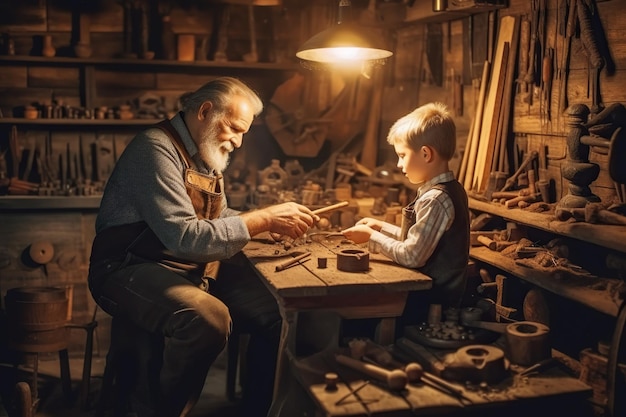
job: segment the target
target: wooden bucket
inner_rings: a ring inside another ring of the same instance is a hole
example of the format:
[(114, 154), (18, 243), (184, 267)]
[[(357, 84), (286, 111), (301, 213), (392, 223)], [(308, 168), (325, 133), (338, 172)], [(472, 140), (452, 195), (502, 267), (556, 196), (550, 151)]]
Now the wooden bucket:
[(55, 287), (19, 287), (8, 290), (5, 298), (9, 335), (9, 346), (16, 350), (27, 352), (53, 352), (67, 348), (69, 336), (66, 326), (68, 319), (68, 309), (69, 301), (65, 288)]

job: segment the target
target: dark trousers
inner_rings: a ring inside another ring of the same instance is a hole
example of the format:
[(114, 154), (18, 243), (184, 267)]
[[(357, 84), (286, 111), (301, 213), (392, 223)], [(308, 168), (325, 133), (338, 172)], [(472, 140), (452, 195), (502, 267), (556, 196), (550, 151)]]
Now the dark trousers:
[(282, 321), (275, 299), (260, 279), (252, 269), (242, 254), (237, 255), (221, 265), (217, 280), (210, 285), (210, 292), (224, 302), (229, 308), (235, 326), (239, 332), (249, 333), (250, 337), (248, 342), (240, 417), (265, 417), (270, 407), (273, 394), (273, 389)]
[(115, 318), (129, 320), (138, 327), (167, 338), (164, 348), (162, 365), (156, 391), (137, 400), (143, 405), (137, 409), (141, 416), (172, 417), (183, 416), (195, 404), (204, 384), (210, 366), (225, 346), (232, 327), (231, 317), (240, 330), (250, 333), (248, 372), (245, 384), (252, 389), (244, 389), (243, 406), (246, 416), (265, 416), (270, 406), (280, 330), (280, 316), (274, 299), (243, 258), (235, 258), (230, 262), (224, 262), (217, 279), (211, 283), (210, 293), (203, 291), (181, 276), (155, 263), (106, 262), (91, 266), (89, 281), (92, 294), (99, 305)]

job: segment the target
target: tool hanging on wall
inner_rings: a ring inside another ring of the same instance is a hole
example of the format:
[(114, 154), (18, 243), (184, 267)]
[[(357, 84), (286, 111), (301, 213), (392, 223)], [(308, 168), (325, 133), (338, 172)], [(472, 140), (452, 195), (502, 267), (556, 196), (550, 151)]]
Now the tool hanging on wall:
[(559, 88), (558, 111), (558, 115), (562, 116), (568, 106), (568, 95), (567, 95), (569, 71), (572, 38), (575, 34), (577, 10), (577, 0), (569, 0), (569, 6), (566, 11), (567, 15), (564, 36), (564, 49), (561, 53), (561, 63), (559, 66)]
[(528, 92), (528, 85), (526, 78), (529, 68), (528, 69), (529, 58), (530, 38), (531, 22), (525, 14), (520, 23), (519, 61), (518, 74), (518, 78), (516, 81), (518, 88), (518, 92), (522, 94), (518, 97), (524, 98)]
[(580, 30), (580, 39), (591, 69), (589, 76), (591, 90), (590, 93), (592, 101), (591, 112), (595, 115), (602, 110), (601, 99), (599, 88), (599, 78), (600, 72), (605, 65), (605, 61), (599, 50), (598, 39), (594, 31), (592, 19), (595, 8), (591, 0), (577, 0), (577, 14)]
[(546, 20), (547, 11), (546, 0), (539, 0), (538, 7), (537, 45), (537, 54), (535, 58), (535, 85), (539, 89), (535, 89), (537, 98), (539, 99), (539, 116), (541, 125), (543, 126), (545, 117), (545, 99), (544, 78), (544, 67), (546, 68), (545, 72), (548, 72), (549, 63), (547, 63), (547, 41), (548, 37), (546, 27)]
[(542, 77), (541, 81), (542, 87), (541, 86), (542, 96), (542, 106), (541, 123), (544, 127), (551, 119), (550, 110), (551, 112), (551, 97), (553, 73), (554, 48), (547, 47), (542, 66)]
[(533, 0), (531, 9), (530, 36), (530, 41), (528, 51), (528, 68), (524, 80), (528, 87), (528, 93), (525, 97), (524, 101), (528, 103), (528, 109), (529, 115), (532, 104), (537, 71), (536, 70), (537, 42), (539, 19), (539, 9), (538, 0)]

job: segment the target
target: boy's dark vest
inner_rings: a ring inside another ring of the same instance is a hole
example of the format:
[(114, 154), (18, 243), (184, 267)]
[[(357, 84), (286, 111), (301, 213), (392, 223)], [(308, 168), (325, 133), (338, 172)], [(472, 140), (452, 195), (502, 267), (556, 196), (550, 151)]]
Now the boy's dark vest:
[[(436, 248), (424, 266), (418, 269), (433, 279), (433, 286), (431, 291), (419, 292), (428, 297), (426, 302), (434, 304), (441, 304), (445, 307), (459, 307), (465, 290), (467, 264), (469, 259), (469, 213), (467, 196), (462, 186), (457, 180), (438, 184), (433, 187), (449, 195), (453, 203), (455, 215), (452, 225), (442, 236)], [(408, 210), (412, 215), (413, 224), (415, 221), (415, 210)], [(411, 299), (423, 298), (415, 294)], [(417, 306), (406, 306), (410, 309)], [(423, 303), (425, 299), (419, 302)]]
[[(176, 256), (164, 246), (156, 235), (144, 221), (107, 228), (98, 233), (93, 244), (90, 262), (92, 265), (105, 260), (121, 260), (131, 256), (133, 262), (156, 262), (186, 277), (203, 288), (206, 284), (205, 278), (209, 277), (216, 278), (219, 262), (201, 263), (193, 262)], [(178, 133), (167, 119), (155, 125), (165, 132), (174, 145), (185, 165), (184, 178), (187, 193), (191, 200), (196, 214), (199, 219), (214, 219), (220, 215), (223, 199), (223, 177), (219, 175), (209, 175), (199, 172), (196, 165), (187, 151)]]

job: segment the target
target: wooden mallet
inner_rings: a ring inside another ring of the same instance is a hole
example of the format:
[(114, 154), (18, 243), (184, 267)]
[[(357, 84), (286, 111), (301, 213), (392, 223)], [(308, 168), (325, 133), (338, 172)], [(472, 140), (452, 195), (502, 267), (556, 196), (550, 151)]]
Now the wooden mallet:
[(407, 373), (399, 369), (392, 370), (388, 370), (373, 364), (365, 363), (359, 360), (344, 355), (338, 354), (336, 357), (337, 362), (367, 375), (378, 380), (386, 383), (389, 389), (396, 391), (404, 390), (408, 382)]
[[(394, 359), (391, 353), (369, 342), (369, 353), (374, 361), (383, 366), (395, 368), (404, 371), (407, 377), (407, 381), (412, 383), (417, 382), (421, 382), (446, 393), (454, 395), (456, 397), (464, 397), (462, 391), (445, 380), (424, 370), (420, 364), (415, 362), (411, 362), (405, 365)], [(368, 356), (364, 357), (367, 361)]]

